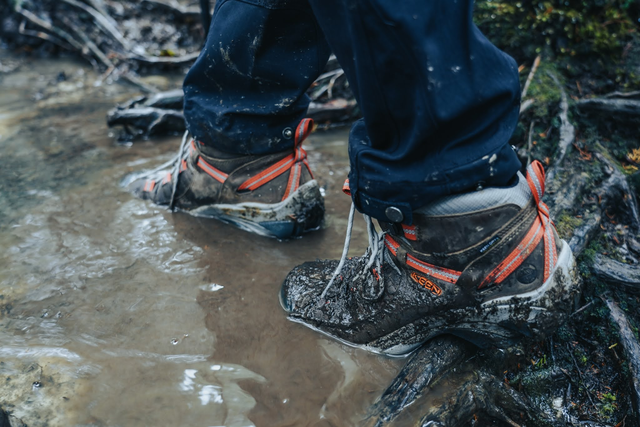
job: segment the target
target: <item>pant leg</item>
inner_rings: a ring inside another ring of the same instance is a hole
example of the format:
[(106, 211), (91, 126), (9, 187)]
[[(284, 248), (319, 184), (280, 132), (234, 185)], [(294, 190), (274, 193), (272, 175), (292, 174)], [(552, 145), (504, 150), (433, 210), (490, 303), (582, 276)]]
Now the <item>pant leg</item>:
[(364, 116), (352, 128), (349, 146), (351, 169), (349, 176), (352, 196), (359, 210), (384, 221), (398, 221), (400, 211), (404, 222), (411, 223), (411, 211), (442, 196), (475, 188), (480, 184), (486, 186), (504, 186), (520, 168), (520, 163), (508, 143), (518, 121), (520, 94), (517, 66), (514, 60), (491, 44), (480, 32), (472, 21), (473, 0), (309, 0), (328, 42), (344, 69)]
[(184, 113), (190, 133), (205, 145), (230, 154), (266, 154), (285, 150), (293, 146), (293, 132), (282, 132), (288, 129), (295, 129), (306, 112), (309, 102), (305, 92), (323, 69), (330, 52), (322, 33), (306, 0), (218, 0), (204, 49), (185, 78), (184, 87), (185, 96)]

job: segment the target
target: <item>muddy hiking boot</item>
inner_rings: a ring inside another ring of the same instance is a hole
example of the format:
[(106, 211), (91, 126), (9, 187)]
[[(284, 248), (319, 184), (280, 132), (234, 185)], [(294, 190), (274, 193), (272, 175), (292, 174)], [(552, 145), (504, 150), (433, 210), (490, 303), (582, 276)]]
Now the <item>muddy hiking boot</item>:
[(346, 258), (355, 208), (351, 209), (345, 249), (341, 260), (308, 262), (293, 269), (285, 280), (280, 293), (281, 302), (290, 319), (347, 343), (370, 351), (392, 355), (405, 355), (434, 336), (447, 333), (456, 335), (483, 347), (494, 345), (504, 347), (523, 337), (540, 338), (554, 332), (566, 319), (572, 310), (580, 289), (572, 253), (568, 244), (558, 238), (545, 204), (540, 200), (544, 191), (544, 169), (538, 161), (528, 167), (526, 178), (518, 172), (517, 184), (508, 188), (490, 188), (475, 192), (446, 197), (414, 212), (412, 225), (380, 223), (382, 233), (376, 230), (371, 219), (366, 216), (370, 246), (363, 257)]
[(150, 200), (156, 204), (185, 211), (194, 216), (215, 218), (235, 225), (250, 232), (282, 239), (297, 236), (321, 226), (324, 214), (324, 202), (317, 183), (314, 179), (302, 143), (312, 130), (313, 123), (312, 119), (305, 119), (297, 127), (293, 150), (268, 155), (235, 157), (230, 158), (221, 153), (212, 155), (211, 150), (185, 135), (178, 156), (156, 169), (128, 176), (121, 184), (138, 197)]

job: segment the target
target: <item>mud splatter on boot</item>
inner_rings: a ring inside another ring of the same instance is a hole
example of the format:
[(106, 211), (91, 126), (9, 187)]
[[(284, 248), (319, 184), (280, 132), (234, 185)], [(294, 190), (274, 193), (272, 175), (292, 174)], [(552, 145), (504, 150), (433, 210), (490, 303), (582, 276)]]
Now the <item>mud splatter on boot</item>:
[[(365, 216), (369, 227), (370, 246), (363, 257), (347, 258), (348, 241), (341, 261), (320, 261), (306, 263), (293, 269), (285, 280), (280, 294), (281, 302), (290, 319), (355, 346), (392, 355), (407, 354), (427, 340), (440, 334), (451, 333), (481, 346), (505, 346), (522, 337), (540, 338), (551, 333), (565, 321), (580, 290), (573, 256), (568, 244), (558, 238), (546, 206), (541, 200), (544, 190), (544, 170), (538, 161), (528, 168), (527, 178), (519, 174), (517, 183), (512, 188), (492, 189), (450, 197), (414, 212), (414, 221), (412, 225), (380, 223), (383, 232), (376, 231), (370, 218)], [(350, 214), (350, 225), (353, 220), (353, 208)]]
[(236, 157), (232, 158), (205, 154), (206, 148), (194, 140), (189, 140), (185, 134), (178, 157), (154, 170), (130, 175), (121, 184), (136, 196), (170, 208), (176, 208), (195, 216), (214, 218), (230, 223), (251, 232), (283, 239), (300, 235), (307, 231), (316, 229), (321, 225), (324, 215), (324, 201), (317, 183), (313, 177), (302, 143), (312, 130), (313, 121), (305, 118), (297, 128), (293, 150), (269, 155)]

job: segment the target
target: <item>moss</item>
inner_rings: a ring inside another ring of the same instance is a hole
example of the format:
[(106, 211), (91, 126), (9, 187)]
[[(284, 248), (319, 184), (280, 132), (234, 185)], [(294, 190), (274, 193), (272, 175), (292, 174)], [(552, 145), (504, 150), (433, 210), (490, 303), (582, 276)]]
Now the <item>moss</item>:
[(594, 54), (604, 56), (619, 55), (638, 29), (637, 19), (640, 9), (636, 1), (624, 0), (550, 0), (546, 1), (528, 0), (510, 1), (478, 0), (476, 4), (476, 22), (481, 29), (494, 43), (515, 55), (530, 58), (542, 52), (546, 51), (561, 57), (588, 56), (592, 58)]
[(556, 221), (556, 229), (560, 238), (567, 239), (571, 237), (574, 229), (582, 224), (583, 220), (574, 216), (570, 215), (566, 213), (562, 213)]
[(574, 340), (574, 335), (571, 329), (568, 328), (567, 325), (563, 325), (556, 331), (555, 336), (556, 340), (561, 343), (565, 343)]

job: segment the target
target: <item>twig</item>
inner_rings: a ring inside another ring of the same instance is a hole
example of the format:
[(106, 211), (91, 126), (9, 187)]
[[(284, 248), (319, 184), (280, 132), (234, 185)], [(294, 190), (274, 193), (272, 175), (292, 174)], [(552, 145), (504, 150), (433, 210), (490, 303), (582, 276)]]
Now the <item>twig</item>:
[(528, 110), (534, 103), (536, 101), (533, 99), (527, 99), (521, 103), (520, 110), (520, 112), (521, 114)]
[(591, 301), (580, 308), (570, 315), (570, 317), (572, 317), (580, 313), (588, 308), (592, 305), (594, 301), (593, 300)]
[(539, 65), (541, 61), (541, 57), (540, 55), (535, 58), (535, 59), (531, 70), (525, 83), (523, 90), (522, 89), (521, 99), (524, 99), (526, 96), (530, 85), (533, 79)]
[(640, 91), (624, 92), (615, 91), (615, 92), (610, 93), (602, 96), (602, 98), (631, 98), (640, 97)]
[(106, 34), (111, 36), (115, 40), (126, 50), (130, 51), (130, 46), (119, 31), (107, 17), (93, 8), (83, 3), (81, 3), (75, 0), (60, 0), (63, 2), (72, 6), (80, 9), (91, 15), (94, 19), (96, 23)]
[(561, 121), (560, 134), (560, 140), (558, 146), (558, 154), (556, 157), (554, 164), (547, 173), (546, 182), (551, 183), (555, 177), (558, 169), (561, 166), (567, 151), (575, 139), (575, 128), (568, 118), (568, 100), (566, 92), (555, 74), (549, 73), (550, 76), (554, 81), (561, 93), (560, 111), (559, 116)]
[(158, 89), (153, 86), (149, 85), (145, 83), (136, 76), (132, 74), (127, 70), (123, 72), (121, 70), (118, 74), (122, 78), (143, 90), (144, 92), (153, 94), (158, 93)]
[(172, 57), (157, 57), (145, 56), (134, 54), (127, 57), (129, 59), (148, 64), (165, 64), (180, 65), (189, 63), (193, 61), (198, 58), (200, 51), (194, 52), (182, 56)]
[(619, 329), (622, 346), (623, 346), (630, 371), (635, 394), (636, 413), (640, 412), (640, 345), (636, 338), (625, 314), (614, 301), (606, 299), (605, 302), (609, 308), (612, 320), (616, 323)]
[(527, 167), (531, 162), (532, 143), (535, 120), (532, 120), (530, 126), (528, 137), (527, 154)]
[[(99, 48), (95, 44), (81, 28), (80, 26), (74, 25), (65, 17), (61, 18), (63, 23), (64, 23), (75, 32), (78, 37), (83, 41), (86, 47), (93, 55), (97, 59), (108, 69), (114, 66), (113, 64)], [(82, 51), (84, 54), (85, 50), (83, 47)]]
[(40, 31), (26, 30), (26, 20), (23, 19), (20, 24), (18, 30), (19, 34), (40, 39), (43, 40), (48, 41), (62, 48), (69, 50), (73, 50), (73, 47), (69, 45), (69, 44), (50, 34)]
[(54, 34), (68, 43), (74, 48), (81, 52), (83, 51), (83, 45), (73, 38), (70, 34), (63, 30), (53, 26), (40, 18), (31, 12), (27, 10), (20, 8), (16, 8), (14, 11), (30, 22), (35, 25), (49, 32)]

